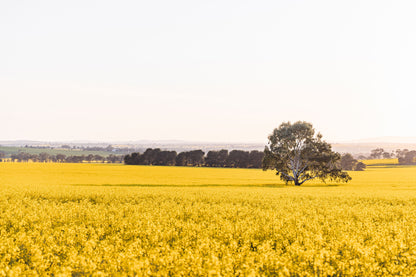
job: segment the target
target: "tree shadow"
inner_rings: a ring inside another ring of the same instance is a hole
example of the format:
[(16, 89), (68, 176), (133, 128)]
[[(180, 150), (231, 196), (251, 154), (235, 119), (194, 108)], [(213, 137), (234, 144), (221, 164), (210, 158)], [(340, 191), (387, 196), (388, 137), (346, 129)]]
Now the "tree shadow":
[[(147, 188), (156, 187), (187, 187), (191, 188), (204, 187), (226, 187), (230, 188), (249, 187), (255, 188), (256, 187), (273, 188), (277, 188), (298, 187), (291, 184), (280, 184), (282, 183), (274, 184), (267, 183), (263, 184), (71, 184), (71, 186), (92, 187), (149, 187)], [(337, 184), (307, 184), (299, 186), (300, 187), (337, 187), (341, 185)]]

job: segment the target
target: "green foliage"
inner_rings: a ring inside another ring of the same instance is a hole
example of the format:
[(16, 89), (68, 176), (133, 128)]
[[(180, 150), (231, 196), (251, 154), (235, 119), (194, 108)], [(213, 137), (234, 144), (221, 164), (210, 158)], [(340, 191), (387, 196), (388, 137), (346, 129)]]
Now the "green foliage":
[(269, 137), (269, 145), (265, 147), (265, 156), (263, 160), (263, 170), (269, 169), (276, 170), (281, 179), (287, 182), (293, 182), (298, 186), (307, 181), (317, 178), (325, 182), (325, 180), (348, 182), (351, 178), (347, 173), (342, 171), (338, 164), (341, 158), (340, 154), (332, 151), (331, 145), (322, 140), (322, 134), (315, 135), (315, 131), (311, 123), (298, 121), (293, 124), (289, 122), (283, 123), (277, 128), (273, 132)]

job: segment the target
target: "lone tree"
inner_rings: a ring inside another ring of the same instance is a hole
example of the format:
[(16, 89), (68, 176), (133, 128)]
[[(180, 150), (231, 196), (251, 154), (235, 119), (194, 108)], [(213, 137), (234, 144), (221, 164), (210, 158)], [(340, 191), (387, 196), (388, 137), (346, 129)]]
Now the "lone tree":
[(322, 140), (322, 136), (319, 132), (316, 136), (315, 131), (311, 123), (299, 121), (292, 124), (289, 122), (280, 124), (279, 128), (274, 129), (272, 134), (268, 137), (269, 141), (269, 145), (265, 147), (265, 156), (263, 160), (263, 170), (271, 169), (276, 170), (281, 179), (287, 183), (292, 181), (297, 187), (308, 181), (317, 178), (324, 182), (328, 179), (332, 181), (343, 182), (347, 182), (352, 179), (347, 172), (343, 172), (339, 166), (340, 154), (332, 151), (331, 145)]

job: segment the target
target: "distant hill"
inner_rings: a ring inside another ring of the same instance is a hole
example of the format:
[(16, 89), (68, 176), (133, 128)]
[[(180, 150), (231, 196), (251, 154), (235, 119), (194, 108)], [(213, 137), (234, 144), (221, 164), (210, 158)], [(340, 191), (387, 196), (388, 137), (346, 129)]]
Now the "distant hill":
[[(22, 140), (16, 140), (14, 141), (0, 141), (0, 146), (7, 146), (21, 149), (26, 146), (60, 148), (61, 145), (68, 145), (72, 147), (105, 147), (110, 145), (118, 149), (125, 149), (129, 152), (142, 152), (148, 148), (159, 148), (163, 150), (174, 150), (178, 152), (200, 149), (204, 151), (226, 149), (230, 151), (235, 149), (242, 150), (258, 150), (262, 151), (267, 143), (221, 143), (199, 142), (195, 142), (176, 140), (161, 140), (155, 141), (149, 140), (127, 141), (112, 141), (108, 142), (90, 141), (69, 141), (53, 142)], [(341, 153), (351, 153), (355, 155), (368, 155), (372, 149), (381, 148), (388, 152), (398, 149), (403, 149), (416, 150), (416, 137), (382, 137), (378, 138), (373, 138), (340, 142), (331, 142), (334, 150)]]
[(341, 143), (364, 144), (371, 143), (393, 144), (412, 144), (416, 145), (416, 137), (403, 137), (391, 136), (388, 136), (384, 137), (380, 137), (361, 139), (357, 140), (353, 140), (342, 142), (338, 142)]
[(334, 150), (341, 153), (345, 153), (360, 154), (367, 155), (372, 151), (370, 150), (378, 148), (382, 148), (387, 152), (391, 152), (398, 149), (403, 149), (416, 150), (416, 142), (415, 144), (409, 143), (333, 143), (332, 145)]
[(365, 155), (371, 152), (372, 149), (379, 148), (383, 148), (387, 152), (391, 152), (398, 149), (403, 149), (416, 150), (416, 137), (394, 137), (381, 137), (364, 139), (348, 141), (344, 142), (336, 142), (332, 143), (333, 149), (338, 152), (342, 153), (363, 154)]
[(71, 147), (105, 147), (110, 145), (116, 148), (129, 148), (143, 151), (148, 148), (160, 148), (165, 150), (186, 151), (200, 149), (204, 151), (226, 149), (231, 150), (235, 149), (244, 150), (263, 150), (265, 145), (260, 143), (220, 143), (198, 142), (192, 142), (176, 140), (169, 140), (153, 141), (149, 140), (131, 141), (93, 142), (95, 141), (71, 141), (53, 142), (21, 140), (17, 140), (15, 141), (0, 141), (0, 146), (17, 147), (25, 147), (26, 145), (34, 147), (47, 147), (58, 148), (63, 145), (67, 145)]

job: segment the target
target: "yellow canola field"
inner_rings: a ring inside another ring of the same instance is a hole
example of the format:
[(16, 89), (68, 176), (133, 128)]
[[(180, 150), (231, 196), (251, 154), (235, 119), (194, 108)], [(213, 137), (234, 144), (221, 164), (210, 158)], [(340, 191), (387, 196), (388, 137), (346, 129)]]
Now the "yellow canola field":
[[(130, 166), (119, 164), (78, 164), (56, 163), (0, 163), (0, 185), (28, 185), (32, 187), (42, 185), (54, 186), (56, 185), (89, 186), (93, 185), (98, 186), (266, 186), (277, 187), (285, 185), (273, 171), (264, 171), (256, 169), (213, 168), (197, 167), (153, 166)], [(365, 171), (348, 173), (354, 178), (350, 183), (323, 183), (319, 180), (306, 183), (302, 186), (338, 186), (343, 188), (366, 189), (373, 188), (382, 189), (403, 188), (414, 189), (416, 182), (416, 167), (391, 165), (369, 166)], [(377, 164), (384, 164), (387, 160), (375, 160)]]
[(373, 166), (362, 172), (351, 172), (353, 182), (346, 184), (323, 184), (318, 181), (302, 187), (284, 186), (273, 173), (254, 169), (236, 169), (136, 166), (98, 164), (0, 163), (0, 276), (34, 276), (38, 275), (73, 276), (245, 276), (341, 276), (415, 276), (416, 270), (416, 166)]
[(269, 185), (280, 183), (279, 179), (270, 171), (266, 173), (260, 170), (254, 169), (207, 168), (197, 167), (151, 166), (131, 166), (119, 164), (77, 164), (55, 163), (0, 163), (0, 184), (61, 185), (160, 185), (175, 185), (188, 186), (197, 185), (201, 186), (212, 185)]
[(391, 165), (398, 164), (398, 160), (397, 158), (394, 158), (390, 159), (375, 159), (365, 160), (360, 160), (367, 165), (371, 165), (369, 166), (376, 165)]

